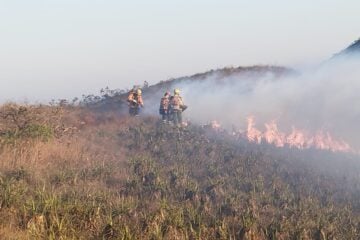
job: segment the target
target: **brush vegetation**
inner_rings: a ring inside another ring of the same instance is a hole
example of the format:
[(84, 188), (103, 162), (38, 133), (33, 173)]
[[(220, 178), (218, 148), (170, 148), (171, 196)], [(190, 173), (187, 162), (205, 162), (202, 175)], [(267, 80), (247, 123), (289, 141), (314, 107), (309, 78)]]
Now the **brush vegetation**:
[(0, 239), (208, 239), (278, 240), (293, 239), (315, 239), (319, 240), (342, 239), (360, 239), (360, 183), (358, 173), (340, 172), (342, 168), (330, 169), (327, 162), (320, 158), (334, 155), (329, 153), (305, 152), (288, 149), (279, 150), (267, 145), (253, 145), (225, 133), (193, 125), (183, 130), (160, 124), (157, 119), (150, 117), (129, 118), (109, 111), (99, 113), (84, 106), (74, 106), (70, 104), (36, 105), (21, 106), (14, 104), (4, 104), (0, 110)]

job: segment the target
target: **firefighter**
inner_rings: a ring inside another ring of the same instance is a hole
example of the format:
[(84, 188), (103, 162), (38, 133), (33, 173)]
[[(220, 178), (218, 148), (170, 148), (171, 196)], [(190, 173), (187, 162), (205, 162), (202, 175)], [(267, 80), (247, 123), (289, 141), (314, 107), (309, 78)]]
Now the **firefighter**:
[(171, 103), (173, 121), (176, 127), (177, 126), (181, 126), (182, 124), (182, 113), (187, 107), (184, 103), (182, 98), (180, 95), (180, 91), (179, 89), (175, 89), (174, 91), (174, 95), (172, 99), (170, 105)]
[(171, 103), (174, 97), (173, 95), (170, 95), (169, 99), (168, 114), (168, 121), (169, 123), (173, 123), (173, 112), (172, 105)]
[(142, 93), (141, 89), (137, 89), (137, 90), (134, 89), (130, 91), (130, 92), (127, 100), (129, 105), (129, 114), (132, 116), (138, 116), (140, 111), (140, 107), (142, 107), (144, 106), (142, 98)]
[(170, 113), (169, 110), (171, 109), (169, 108), (170, 102), (170, 92), (166, 92), (162, 98), (161, 98), (159, 110), (159, 114), (163, 116), (162, 117), (163, 122), (167, 122), (171, 119), (169, 117)]

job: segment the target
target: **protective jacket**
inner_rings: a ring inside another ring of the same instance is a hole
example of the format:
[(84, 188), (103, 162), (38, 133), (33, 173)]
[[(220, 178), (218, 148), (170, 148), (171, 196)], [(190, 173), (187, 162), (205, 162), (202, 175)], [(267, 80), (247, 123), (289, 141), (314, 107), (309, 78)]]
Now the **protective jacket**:
[(137, 94), (137, 93), (134, 92), (130, 92), (129, 97), (128, 95), (128, 100), (127, 100), (129, 104), (130, 107), (139, 107), (144, 105), (143, 103), (142, 96)]
[(185, 106), (183, 102), (182, 97), (178, 95), (174, 95), (171, 101), (171, 106), (173, 110), (175, 110), (182, 111), (184, 106)]
[(169, 101), (169, 96), (165, 96), (161, 98), (160, 105), (160, 109), (163, 110), (167, 110), (169, 109), (170, 99)]

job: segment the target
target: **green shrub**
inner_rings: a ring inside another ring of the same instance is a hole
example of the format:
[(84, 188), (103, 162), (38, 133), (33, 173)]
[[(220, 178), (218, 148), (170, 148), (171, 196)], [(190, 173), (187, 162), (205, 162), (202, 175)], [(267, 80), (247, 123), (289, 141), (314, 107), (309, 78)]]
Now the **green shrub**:
[(52, 128), (46, 125), (36, 124), (32, 124), (27, 126), (19, 132), (21, 137), (30, 138), (35, 138), (40, 139), (44, 141), (46, 141), (52, 138), (54, 133)]
[(38, 139), (42, 141), (47, 141), (51, 139), (54, 135), (54, 131), (53, 130), (50, 126), (38, 124), (30, 124), (21, 129), (9, 130), (5, 131), (1, 134), (0, 141), (3, 144), (13, 144), (18, 140), (34, 139)]

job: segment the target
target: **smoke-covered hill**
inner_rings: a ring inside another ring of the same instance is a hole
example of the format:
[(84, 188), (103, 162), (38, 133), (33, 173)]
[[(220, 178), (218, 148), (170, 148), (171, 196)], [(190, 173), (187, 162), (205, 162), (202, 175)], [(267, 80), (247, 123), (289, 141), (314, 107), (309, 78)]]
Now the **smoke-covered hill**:
[(349, 57), (354, 56), (359, 57), (360, 53), (360, 37), (359, 39), (355, 41), (346, 48), (333, 56), (336, 58), (337, 57)]
[(354, 43), (349, 46), (345, 51), (350, 52), (356, 53), (360, 53), (360, 39), (359, 39), (355, 41), (354, 42)]
[[(275, 78), (280, 78), (285, 76), (298, 74), (293, 69), (275, 66), (251, 66), (249, 67), (228, 67), (209, 71), (188, 76), (187, 76), (165, 80), (153, 85), (135, 86), (143, 89), (143, 96), (149, 113), (153, 112), (153, 113), (157, 112), (158, 102), (166, 90), (167, 91), (172, 91), (176, 86), (180, 87), (189, 83), (206, 84), (208, 79), (213, 79), (220, 85), (228, 85), (233, 80), (240, 82), (246, 79), (250, 78), (255, 81), (267, 76), (272, 76)], [(109, 90), (104, 92), (102, 97), (90, 96), (85, 96), (85, 102), (90, 106), (100, 111), (107, 110), (113, 110), (126, 108), (126, 101), (128, 90), (124, 91), (113, 91)]]
[[(220, 69), (190, 76), (160, 82), (152, 86), (143, 86), (143, 95), (145, 106), (142, 110), (142, 114), (152, 116), (158, 116), (159, 102), (165, 91), (171, 91), (178, 87), (188, 108), (184, 114), (184, 119), (197, 124), (206, 124), (215, 120), (227, 129), (236, 129), (244, 133), (253, 127), (263, 133), (259, 138), (263, 138), (267, 131), (273, 137), (268, 141), (274, 141), (274, 136), (279, 145), (283, 145), (300, 132), (300, 136), (295, 136), (297, 142), (293, 144), (305, 147), (312, 146), (317, 139), (322, 138), (317, 145), (322, 148), (326, 145), (341, 145), (341, 148), (349, 148), (353, 151), (360, 151), (360, 137), (357, 133), (360, 129), (358, 124), (360, 113), (360, 109), (352, 107), (360, 101), (359, 97), (360, 85), (359, 79), (360, 75), (358, 66), (360, 58), (337, 58), (337, 61), (331, 61), (314, 70), (304, 71), (300, 73), (284, 67), (258, 66)], [(108, 95), (91, 105), (98, 111), (111, 110), (127, 115), (126, 91), (120, 94)], [(254, 126), (249, 126), (249, 118), (254, 119)]]
[[(254, 118), (254, 125), (260, 132), (269, 132), (277, 138), (281, 139), (291, 134), (298, 129), (308, 139), (313, 139), (313, 136), (325, 134), (329, 140), (334, 139), (346, 143), (356, 151), (360, 151), (360, 137), (357, 133), (360, 129), (358, 124), (360, 113), (360, 108), (353, 108), (354, 104), (360, 103), (360, 80), (359, 58), (347, 58), (334, 61), (317, 69), (296, 73), (285, 68), (260, 68), (260, 71), (252, 69), (248, 71), (240, 68), (241, 71), (235, 71), (225, 75), (220, 72), (211, 72), (200, 77), (202, 78), (189, 77), (158, 84), (144, 90), (145, 107), (142, 114), (153, 115), (158, 115), (159, 100), (166, 90), (171, 91), (175, 88), (179, 88), (188, 108), (184, 114), (185, 119), (191, 122), (199, 124), (206, 124), (215, 120), (227, 129), (236, 129), (243, 132), (249, 130), (249, 116)], [(302, 145), (308, 145), (306, 139), (300, 141)]]

